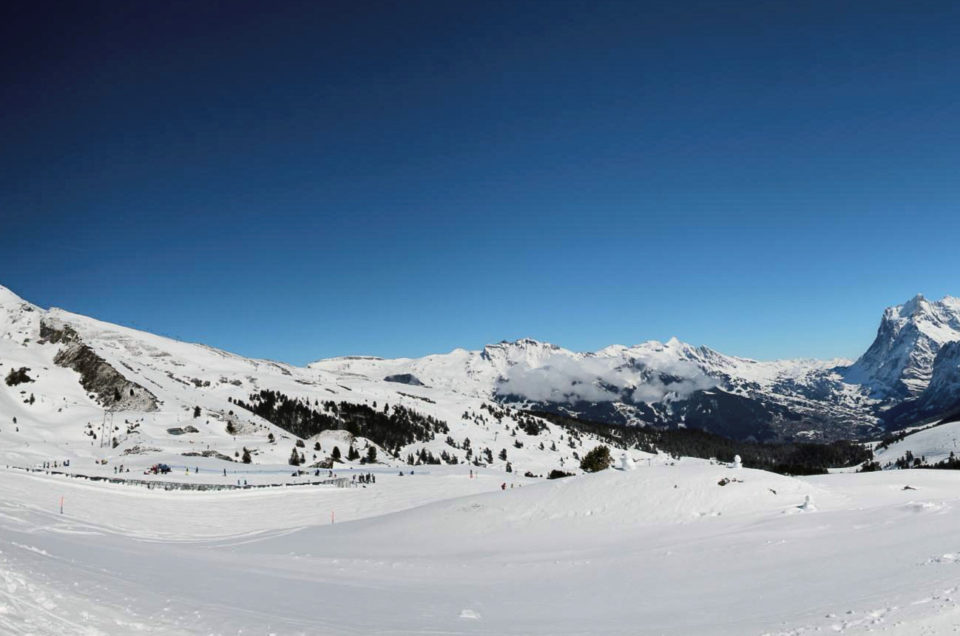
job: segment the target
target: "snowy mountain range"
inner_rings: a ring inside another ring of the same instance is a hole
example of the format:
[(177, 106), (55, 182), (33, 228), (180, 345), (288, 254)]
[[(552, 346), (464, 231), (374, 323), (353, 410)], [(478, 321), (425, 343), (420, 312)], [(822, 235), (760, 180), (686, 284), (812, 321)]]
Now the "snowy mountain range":
[(381, 460), (403, 463), (412, 456), (508, 467), (542, 473), (557, 466), (576, 466), (584, 439), (528, 411), (546, 411), (616, 424), (698, 428), (740, 440), (825, 440), (871, 437), (952, 414), (960, 404), (960, 300), (948, 297), (933, 303), (920, 296), (885, 311), (875, 341), (859, 360), (795, 360), (764, 362), (731, 356), (673, 339), (580, 353), (528, 338), (415, 359), (385, 359), (363, 356), (325, 359), (304, 367), (246, 358), (199, 344), (184, 343), (56, 309), (43, 310), (0, 286), (0, 379), (0, 456), (20, 465), (42, 456), (92, 457), (102, 446), (129, 457), (157, 453), (217, 456), (237, 461), (248, 453), (254, 463), (286, 463), (293, 453), (311, 465), (329, 460), (334, 445), (349, 462), (372, 452)]
[(161, 462), (183, 469), (208, 463), (218, 472), (225, 461), (275, 467), (283, 473), (295, 454), (298, 463), (312, 468), (357, 466), (367, 461), (396, 466), (411, 463), (469, 463), (501, 470), (543, 475), (555, 468), (576, 467), (588, 438), (485, 398), (446, 389), (406, 384), (246, 358), (200, 344), (185, 343), (108, 323), (55, 308), (43, 310), (0, 286), (0, 463), (24, 467), (55, 459), (87, 474), (107, 471), (105, 461), (141, 469)]
[(693, 426), (732, 437), (764, 439), (826, 439), (869, 436), (887, 428), (902, 428), (960, 407), (960, 300), (950, 297), (932, 303), (919, 294), (908, 302), (885, 310), (875, 341), (858, 360), (792, 360), (764, 362), (725, 355), (704, 346), (697, 347), (672, 339), (665, 343), (653, 341), (633, 346), (614, 345), (591, 353), (579, 353), (529, 339), (490, 345), (479, 351), (461, 350), (417, 359), (337, 358), (312, 363), (309, 368), (373, 379), (398, 378), (533, 409), (555, 411), (604, 421), (661, 426)]

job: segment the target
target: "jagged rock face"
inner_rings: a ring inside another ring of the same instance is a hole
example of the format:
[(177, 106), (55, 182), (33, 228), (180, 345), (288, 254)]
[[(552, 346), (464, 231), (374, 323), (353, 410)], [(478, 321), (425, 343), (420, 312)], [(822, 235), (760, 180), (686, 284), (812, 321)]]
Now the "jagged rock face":
[(40, 325), (40, 333), (41, 341), (57, 344), (58, 343), (72, 343), (79, 342), (80, 338), (76, 331), (68, 325), (52, 323), (46, 320), (41, 320)]
[(934, 361), (930, 380), (925, 390), (917, 398), (906, 400), (888, 411), (884, 416), (890, 429), (902, 428), (934, 419), (947, 419), (960, 412), (960, 340), (947, 343), (941, 347)]
[(41, 337), (48, 342), (66, 344), (54, 357), (55, 364), (75, 371), (80, 374), (80, 383), (88, 393), (95, 395), (99, 403), (108, 408), (115, 410), (155, 411), (158, 407), (157, 398), (148, 390), (136, 383), (129, 381), (112, 366), (81, 341), (77, 333), (71, 327), (41, 321), (40, 329)]
[(919, 397), (930, 382), (937, 354), (946, 343), (960, 340), (960, 300), (948, 297), (936, 302), (927, 301), (921, 294), (907, 303), (889, 308), (885, 312), (875, 340), (865, 354), (843, 373), (848, 382), (868, 386), (873, 397), (892, 402)]
[(960, 400), (960, 341), (946, 343), (939, 351), (934, 363), (930, 382), (921, 397), (920, 401), (931, 408), (947, 408), (955, 406)]

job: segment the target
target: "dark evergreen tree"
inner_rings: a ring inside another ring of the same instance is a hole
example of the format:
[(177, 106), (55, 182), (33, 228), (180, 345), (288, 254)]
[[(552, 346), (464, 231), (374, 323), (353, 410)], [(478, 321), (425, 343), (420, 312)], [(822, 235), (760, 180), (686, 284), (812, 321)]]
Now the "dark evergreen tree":
[(580, 465), (581, 469), (587, 472), (597, 472), (608, 468), (612, 462), (609, 448), (605, 445), (601, 445), (596, 447), (585, 455)]
[(322, 410), (315, 409), (309, 401), (289, 397), (277, 391), (263, 390), (251, 395), (249, 405), (237, 399), (235, 403), (299, 437), (309, 437), (325, 430), (345, 429), (358, 437), (365, 437), (382, 447), (397, 449), (415, 442), (432, 440), (435, 434), (445, 434), (450, 431), (446, 423), (429, 416), (425, 416), (402, 406), (394, 406), (389, 412), (376, 410), (367, 405), (329, 401), (322, 403)]

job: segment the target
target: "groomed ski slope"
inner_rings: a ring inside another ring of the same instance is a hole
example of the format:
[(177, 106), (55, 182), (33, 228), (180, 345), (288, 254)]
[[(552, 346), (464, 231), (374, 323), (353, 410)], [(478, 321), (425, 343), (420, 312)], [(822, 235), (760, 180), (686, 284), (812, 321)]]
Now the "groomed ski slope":
[(369, 488), (298, 487), (228, 492), (167, 492), (11, 470), (0, 470), (0, 634), (414, 634), (779, 634), (842, 633), (947, 634), (960, 627), (960, 475), (952, 471), (892, 471), (799, 479), (696, 460), (653, 458), (631, 472), (610, 471), (556, 481), (518, 480), (502, 491), (503, 473), (483, 472), (471, 480), (465, 467), (438, 467), (413, 475), (382, 472)]
[(905, 455), (908, 450), (917, 458), (924, 458), (929, 465), (948, 459), (951, 453), (960, 456), (960, 421), (928, 426), (911, 433), (902, 440), (892, 443), (887, 448), (875, 450), (875, 459), (883, 466), (891, 464)]

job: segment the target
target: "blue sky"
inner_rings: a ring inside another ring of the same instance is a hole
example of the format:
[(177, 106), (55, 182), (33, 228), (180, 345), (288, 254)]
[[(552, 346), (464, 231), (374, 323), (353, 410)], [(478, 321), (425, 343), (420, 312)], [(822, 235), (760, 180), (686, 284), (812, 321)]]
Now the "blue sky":
[(872, 340), (883, 308), (922, 292), (931, 297), (960, 293), (955, 242), (960, 235), (960, 8), (954, 3), (487, 2), (6, 3), (0, 36), (0, 282), (29, 300), (248, 355), (300, 363), (339, 354), (418, 355), (527, 336), (582, 350), (673, 337), (734, 354), (761, 358), (857, 356)]

